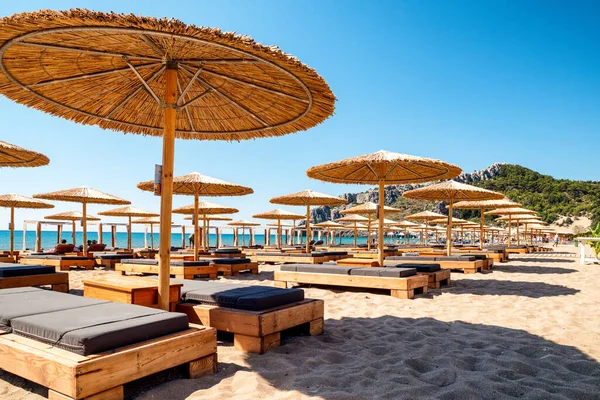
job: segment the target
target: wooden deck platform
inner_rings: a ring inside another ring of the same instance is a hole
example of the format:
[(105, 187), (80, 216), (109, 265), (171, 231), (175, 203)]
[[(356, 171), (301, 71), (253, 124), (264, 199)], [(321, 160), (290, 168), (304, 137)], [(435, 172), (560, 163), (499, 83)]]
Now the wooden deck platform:
[(216, 329), (190, 324), (190, 329), (182, 332), (95, 355), (83, 356), (34, 340), (13, 334), (0, 335), (0, 368), (13, 374), (47, 387), (49, 400), (87, 399), (92, 400), (123, 400), (123, 385), (146, 376), (181, 365), (186, 365), (189, 376), (194, 379), (217, 371), (217, 350)]
[(417, 294), (426, 294), (428, 287), (428, 277), (423, 275), (416, 275), (404, 278), (377, 277), (369, 276), (348, 275), (283, 271), (274, 271), (274, 278), (279, 287), (288, 287), (292, 284), (314, 284), (334, 286), (341, 286), (374, 289), (381, 289), (390, 290), (390, 295), (402, 299), (411, 299)]
[(56, 271), (68, 271), (72, 268), (83, 268), (87, 270), (93, 270), (96, 264), (93, 259), (70, 260), (48, 259), (24, 258), (20, 258), (19, 263), (25, 265), (34, 265), (51, 266), (55, 267)]
[[(217, 278), (218, 273), (218, 269), (216, 265), (212, 264), (208, 266), (196, 266), (192, 267), (176, 266), (172, 265), (170, 268), (170, 274), (176, 278), (181, 279), (194, 279), (194, 276), (199, 275), (207, 275), (212, 279)], [(120, 272), (123, 276), (127, 273), (146, 274), (151, 274), (158, 275), (159, 268), (158, 265), (135, 264), (117, 263), (114, 270)]]
[(323, 334), (324, 301), (316, 299), (306, 299), (300, 302), (286, 305), (262, 311), (248, 311), (203, 304), (187, 303), (178, 304), (176, 310), (187, 314), (191, 322), (213, 327), (220, 331), (234, 333), (234, 347), (241, 351), (261, 354), (280, 345), (281, 332), (294, 327), (303, 326), (310, 336)]
[(68, 293), (69, 289), (69, 278), (68, 273), (62, 272), (55, 272), (57, 273), (47, 274), (32, 275), (13, 277), (0, 278), (0, 289), (35, 286), (51, 286), (52, 290), (65, 293)]

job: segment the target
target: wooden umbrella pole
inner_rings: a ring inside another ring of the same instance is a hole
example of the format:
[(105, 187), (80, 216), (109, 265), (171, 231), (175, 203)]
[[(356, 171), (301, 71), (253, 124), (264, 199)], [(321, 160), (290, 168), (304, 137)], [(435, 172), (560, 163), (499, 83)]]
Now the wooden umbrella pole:
[(379, 266), (381, 267), (383, 266), (384, 254), (383, 250), (384, 248), (384, 241), (383, 243), (384, 235), (384, 186), (385, 180), (379, 180), (379, 194), (378, 217), (379, 221), (378, 228), (379, 226), (378, 235), (378, 254)]
[(82, 205), (83, 215), (82, 219), (83, 239), (83, 255), (87, 257), (87, 231), (86, 227), (87, 221), (87, 205), (85, 201), (83, 201)]
[(36, 252), (40, 252), (41, 250), (41, 224), (42, 223), (38, 222), (36, 228)]
[(153, 223), (151, 223), (150, 226), (150, 239), (151, 249), (154, 249), (154, 242), (153, 238), (154, 234), (153, 229)]
[(277, 234), (277, 248), (280, 249), (281, 249), (281, 219), (278, 219)]
[(428, 233), (428, 229), (429, 225), (428, 224), (429, 218), (426, 218), (425, 221), (425, 244), (427, 247), (428, 243), (429, 236)]
[(369, 214), (368, 219), (367, 236), (367, 250), (369, 250), (370, 252), (371, 246), (370, 236), (371, 230), (371, 218)]
[(128, 241), (127, 246), (128, 244), (128, 250), (132, 250), (132, 227), (131, 216), (128, 216)]
[(518, 219), (517, 222), (517, 246), (520, 246), (520, 225)]
[(310, 253), (310, 244), (309, 246), (310, 238), (310, 206), (311, 205), (307, 204), (306, 209), (306, 253)]
[(206, 245), (205, 235), (206, 235), (207, 226), (206, 222), (207, 222), (206, 218), (206, 214), (203, 214), (203, 229), (202, 234), (203, 238), (202, 242), (203, 250), (205, 251), (208, 249)]
[(13, 256), (14, 248), (14, 206), (11, 206), (10, 219), (10, 254), (11, 258)]
[(357, 247), (357, 224), (355, 220), (354, 225), (354, 247)]
[(453, 199), (451, 198), (449, 202), (449, 212), (448, 217), (447, 234), (446, 232), (447, 238), (446, 237), (447, 246), (447, 256), (451, 256), (452, 238), (452, 223), (453, 203)]
[(63, 227), (60, 225), (58, 225), (57, 228), (57, 244), (60, 244), (60, 240), (62, 232), (61, 228)]
[[(74, 219), (72, 222), (72, 240), (74, 247), (76, 244), (76, 222)], [(102, 224), (99, 225), (102, 226)]]
[(512, 245), (511, 244), (511, 240), (512, 220), (512, 216), (513, 215), (509, 214), (508, 228), (507, 245), (508, 246)]
[(484, 231), (484, 208), (480, 208), (480, 247), (479, 245), (480, 250), (483, 250), (483, 244), (484, 240), (483, 239), (485, 234)]
[(98, 242), (101, 244), (103, 244), (103, 234), (102, 225), (100, 222), (98, 225)]
[(158, 303), (160, 308), (164, 310), (169, 310), (170, 274), (170, 236), (172, 204), (174, 152), (175, 138), (176, 108), (175, 110), (177, 95), (177, 65), (171, 62), (167, 62), (165, 74), (166, 83), (164, 101), (166, 105), (164, 112), (163, 150), (162, 159), (161, 202), (159, 255), (159, 278)]
[(198, 193), (195, 193), (194, 196), (194, 261), (198, 261), (199, 257), (199, 228), (198, 224), (199, 210), (199, 198)]

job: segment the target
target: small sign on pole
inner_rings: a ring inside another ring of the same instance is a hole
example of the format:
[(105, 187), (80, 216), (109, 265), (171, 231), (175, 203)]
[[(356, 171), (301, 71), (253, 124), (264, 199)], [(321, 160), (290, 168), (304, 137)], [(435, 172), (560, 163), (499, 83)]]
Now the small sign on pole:
[(154, 192), (155, 196), (160, 196), (161, 194), (162, 170), (162, 165), (161, 165), (156, 164), (155, 167), (154, 188)]

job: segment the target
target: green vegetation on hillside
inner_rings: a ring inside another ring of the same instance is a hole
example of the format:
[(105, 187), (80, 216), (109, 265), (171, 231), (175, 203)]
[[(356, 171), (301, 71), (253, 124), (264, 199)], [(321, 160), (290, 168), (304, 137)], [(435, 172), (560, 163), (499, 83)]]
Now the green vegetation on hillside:
[[(586, 216), (592, 219), (594, 227), (600, 220), (600, 182), (575, 181), (563, 179), (556, 179), (550, 176), (539, 173), (518, 165), (503, 165), (498, 175), (489, 180), (472, 183), (473, 185), (500, 192), (504, 194), (512, 200), (521, 203), (524, 207), (537, 211), (542, 219), (549, 223), (553, 223), (561, 216)], [(459, 217), (469, 219), (476, 215), (478, 211), (464, 210), (458, 211)]]

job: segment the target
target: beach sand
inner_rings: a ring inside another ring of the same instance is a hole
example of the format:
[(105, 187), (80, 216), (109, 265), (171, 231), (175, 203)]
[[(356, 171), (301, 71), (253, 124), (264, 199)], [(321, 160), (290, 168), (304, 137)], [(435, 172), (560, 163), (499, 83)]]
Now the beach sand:
[[(126, 397), (138, 399), (402, 399), (428, 398), (449, 399), (493, 399), (516, 398), (541, 399), (600, 399), (600, 265), (578, 265), (573, 246), (564, 246), (551, 253), (515, 256), (508, 263), (498, 264), (492, 274), (452, 274), (453, 286), (410, 300), (399, 300), (380, 292), (350, 291), (337, 288), (305, 288), (306, 297), (325, 299), (325, 335), (284, 338), (282, 346), (262, 355), (248, 355), (235, 350), (230, 342), (219, 342), (219, 373), (196, 380), (186, 380), (176, 371), (170, 371), (126, 385)], [(45, 388), (0, 371), (0, 399), (43, 399), (47, 394)], [(259, 275), (243, 275), (223, 281), (272, 285), (272, 272), (277, 266), (266, 266)], [(70, 272), (72, 292), (81, 294), (81, 278), (112, 273), (103, 271)]]

